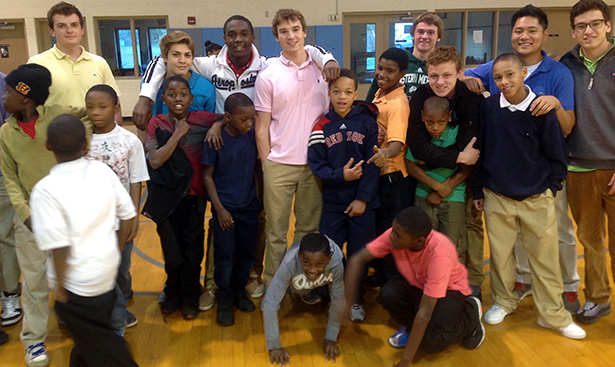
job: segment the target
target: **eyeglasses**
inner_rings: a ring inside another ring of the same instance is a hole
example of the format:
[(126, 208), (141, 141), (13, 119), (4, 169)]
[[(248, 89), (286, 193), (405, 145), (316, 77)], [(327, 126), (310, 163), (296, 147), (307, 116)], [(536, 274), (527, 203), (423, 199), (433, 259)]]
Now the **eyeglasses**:
[(592, 29), (596, 30), (600, 29), (603, 25), (605, 21), (604, 19), (598, 19), (594, 20), (589, 23), (578, 23), (573, 26), (574, 30), (579, 33), (581, 33), (585, 31), (588, 26)]

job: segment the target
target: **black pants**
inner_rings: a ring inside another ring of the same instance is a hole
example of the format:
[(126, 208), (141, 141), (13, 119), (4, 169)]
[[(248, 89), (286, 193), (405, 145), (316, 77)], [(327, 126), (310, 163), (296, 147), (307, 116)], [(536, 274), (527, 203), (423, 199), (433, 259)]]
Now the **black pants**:
[(204, 255), (204, 220), (205, 204), (204, 199), (193, 195), (189, 195), (182, 199), (171, 215), (165, 220), (157, 223), (157, 232), (160, 238), (165, 261), (165, 270), (167, 277), (165, 292), (168, 299), (177, 299), (180, 303), (190, 300), (198, 300), (201, 293), (200, 275), (202, 262)]
[[(401, 210), (413, 205), (416, 185), (416, 180), (410, 176), (404, 178), (402, 172), (399, 171), (380, 176), (378, 188), (379, 190), (380, 206), (376, 212), (376, 234), (379, 236), (390, 228), (395, 217)], [(392, 255), (388, 254), (384, 259), (374, 259), (369, 264), (384, 280), (388, 280), (398, 274)]]
[(115, 289), (102, 295), (94, 297), (84, 297), (68, 292), (68, 299), (66, 303), (56, 301), (54, 308), (60, 319), (64, 321), (68, 330), (74, 339), (75, 345), (71, 352), (70, 367), (79, 367), (83, 366), (94, 367), (106, 367), (113, 366), (118, 367), (131, 366), (138, 366), (129, 353), (125, 340), (113, 332), (110, 326), (111, 315), (115, 300)]
[[(350, 217), (344, 213), (323, 211), (321, 217), (319, 229), (321, 233), (332, 239), (339, 247), (341, 252), (346, 242), (346, 251), (348, 259), (365, 247), (370, 242), (374, 240), (376, 236), (375, 229), (375, 210), (366, 210), (361, 216), (355, 217)], [(367, 275), (367, 267), (364, 267), (361, 277), (361, 285), (359, 293), (353, 302), (357, 304), (362, 304), (365, 291), (363, 285), (363, 281)]]
[[(451, 345), (459, 342), (473, 331), (480, 320), (476, 309), (476, 305), (460, 292), (448, 290), (444, 298), (438, 299), (430, 321), (426, 330), (420, 347), (427, 353), (439, 353), (445, 350)], [(419, 310), (423, 294), (422, 290), (411, 285), (402, 276), (396, 275), (380, 288), (380, 301), (393, 319), (410, 330), (412, 328), (415, 317)]]
[(212, 205), (214, 240), (214, 280), (218, 288), (218, 309), (232, 308), (233, 302), (246, 293), (245, 288), (249, 279), (249, 275), (255, 261), (254, 255), (258, 226), (258, 200), (254, 199), (246, 208), (227, 208), (233, 219), (234, 225), (231, 230), (222, 230), (218, 219), (218, 215)]

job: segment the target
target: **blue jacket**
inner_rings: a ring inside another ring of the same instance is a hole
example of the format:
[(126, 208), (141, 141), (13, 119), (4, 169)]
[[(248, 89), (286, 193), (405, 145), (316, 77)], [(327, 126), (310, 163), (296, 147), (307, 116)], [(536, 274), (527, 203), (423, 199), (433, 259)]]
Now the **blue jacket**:
[[(343, 212), (354, 199), (367, 202), (366, 211), (379, 207), (378, 183), (381, 169), (374, 164), (367, 164), (368, 159), (373, 156), (373, 147), (378, 144), (377, 107), (370, 103), (355, 101), (352, 110), (343, 118), (332, 109), (314, 126), (310, 137), (308, 149), (308, 162), (314, 174), (323, 180), (322, 194), (324, 211)], [(355, 158), (353, 165), (363, 160), (363, 173), (360, 179), (348, 182), (344, 180), (343, 168), (351, 158)]]

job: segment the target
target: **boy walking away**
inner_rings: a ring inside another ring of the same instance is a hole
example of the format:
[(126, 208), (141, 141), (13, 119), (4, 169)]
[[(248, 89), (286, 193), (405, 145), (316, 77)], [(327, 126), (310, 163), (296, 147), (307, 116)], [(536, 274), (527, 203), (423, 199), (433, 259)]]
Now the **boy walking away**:
[(216, 322), (222, 326), (234, 325), (233, 305), (243, 312), (251, 312), (255, 310), (255, 305), (247, 295), (245, 290), (251, 269), (254, 264), (254, 250), (257, 235), (259, 204), (256, 196), (255, 179), (257, 169), (257, 151), (253, 125), (255, 111), (253, 102), (244, 93), (234, 93), (225, 100), (225, 117), (228, 121), (222, 132), (224, 145), (218, 150), (205, 144), (201, 161), (204, 166), (204, 182), (212, 207), (214, 238), (214, 259), (215, 263), (214, 280), (218, 287), (218, 305)]
[(586, 333), (572, 321), (570, 313), (565, 310), (562, 298), (563, 285), (558, 258), (557, 222), (555, 213), (554, 198), (566, 176), (565, 149), (563, 133), (554, 110), (542, 116), (533, 116), (529, 108), (536, 96), (523, 81), (528, 72), (517, 55), (509, 53), (498, 56), (493, 65), (493, 76), (501, 92), (486, 99), (480, 108), (481, 136), (479, 140), (481, 153), (472, 182), (475, 209), (485, 212), (486, 227), (490, 245), (492, 274), (491, 285), (494, 303), (485, 315), (485, 322), (495, 325), (501, 323), (507, 315), (515, 311), (520, 300), (519, 295), (514, 292), (515, 275), (513, 253), (515, 239), (520, 229), (531, 272), (535, 303), (539, 313), (538, 324), (573, 339), (583, 339)]
[[(42, 251), (49, 252), (47, 269), (50, 287), (56, 291), (55, 311), (64, 322), (75, 342), (70, 361), (70, 366), (137, 366), (129, 353), (125, 340), (111, 329), (110, 320), (115, 300), (115, 280), (120, 261), (120, 251), (131, 232), (136, 213), (130, 197), (115, 175), (104, 163), (84, 160), (83, 156), (87, 148), (85, 127), (76, 117), (65, 114), (57, 117), (49, 125), (46, 145), (54, 154), (58, 163), (45, 178), (35, 185), (31, 198), (33, 225), (37, 242)], [(118, 231), (117, 217), (120, 222)]]
[(579, 42), (572, 50), (562, 57), (561, 62), (570, 69), (574, 78), (575, 96), (575, 110), (578, 122), (571, 133), (567, 144), (569, 164), (568, 169), (568, 196), (572, 215), (577, 225), (577, 236), (584, 249), (585, 257), (585, 294), (586, 302), (577, 315), (577, 321), (588, 324), (595, 323), (601, 316), (608, 315), (611, 311), (610, 298), (612, 290), (609, 282), (605, 249), (605, 213), (609, 231), (609, 241), (608, 246), (611, 256), (611, 271), (615, 270), (615, 213), (615, 134), (613, 100), (615, 100), (615, 59), (614, 38), (606, 38), (611, 31), (610, 11), (608, 5), (600, 0), (582, 0), (573, 6), (570, 15), (573, 37)]
[[(465, 181), (469, 173), (469, 167), (462, 164), (451, 170), (445, 167), (428, 168), (416, 160), (408, 148), (405, 156), (407, 170), (418, 182), (416, 190), (415, 205), (425, 211), (432, 221), (432, 227), (449, 237), (456, 247), (460, 262), (465, 265), (467, 254), (467, 241), (465, 241), (466, 223), (465, 195), (466, 187)], [(426, 100), (421, 114), (427, 130), (432, 137), (432, 143), (437, 146), (448, 147), (455, 144), (459, 126), (451, 124), (452, 120), (452, 115), (449, 99), (433, 96)]]
[(324, 302), (330, 302), (327, 327), (323, 344), (323, 350), (326, 361), (331, 360), (335, 363), (335, 358), (340, 354), (340, 350), (336, 343), (340, 327), (344, 304), (344, 275), (343, 254), (339, 246), (322, 234), (311, 233), (304, 236), (299, 244), (293, 245), (286, 253), (269, 287), (261, 305), (263, 313), (265, 335), (271, 363), (282, 366), (290, 363), (290, 353), (281, 346), (277, 313), (287, 292), (291, 297), (311, 306)]
[[(323, 182), (323, 210), (320, 222), (320, 232), (330, 238), (341, 247), (347, 242), (347, 254), (349, 258), (376, 237), (375, 226), (375, 210), (379, 207), (378, 184), (380, 170), (377, 165), (364, 163), (373, 155), (373, 148), (378, 142), (377, 108), (373, 104), (362, 102), (356, 102), (358, 81), (356, 76), (351, 70), (341, 69), (339, 78), (329, 82), (329, 95), (333, 108), (313, 128), (308, 147), (308, 161), (311, 169)], [(353, 303), (351, 319), (355, 321), (363, 321), (365, 317), (362, 293)]]
[(394, 320), (410, 331), (396, 334), (388, 340), (393, 347), (405, 346), (401, 361), (395, 366), (400, 367), (410, 366), (419, 346), (427, 353), (440, 353), (459, 341), (466, 349), (476, 349), (482, 344), (486, 332), (480, 320), (482, 313), (480, 301), (475, 297), (468, 297), (471, 293), (467, 278), (467, 270), (458, 260), (455, 246), (446, 236), (432, 229), (430, 219), (422, 209), (415, 207), (409, 207), (398, 213), (394, 220), (392, 227), (350, 259), (346, 272), (346, 298), (348, 303), (356, 295), (361, 268), (370, 260), (392, 254), (399, 273), (381, 287), (379, 296), (382, 304)]
[[(114, 89), (104, 84), (92, 86), (86, 95), (86, 113), (93, 126), (93, 134), (88, 153), (85, 158), (89, 160), (95, 160), (104, 163), (113, 170), (126, 190), (130, 194), (134, 207), (139, 208), (142, 182), (149, 180), (143, 147), (137, 136), (118, 125), (114, 120), (118, 107), (118, 97)], [(139, 216), (135, 216), (131, 230), (121, 253), (121, 259), (116, 282), (117, 297), (112, 320), (112, 326), (118, 334), (123, 335), (126, 327), (131, 327), (137, 324), (137, 318), (127, 310), (127, 302), (132, 296), (132, 289), (130, 269), (133, 241), (138, 231)]]
[[(205, 192), (201, 160), (205, 138), (208, 130), (219, 115), (204, 111), (187, 111), (192, 102), (189, 84), (183, 77), (173, 76), (165, 81), (163, 101), (169, 109), (169, 114), (154, 116), (148, 125), (148, 137), (146, 146), (152, 171), (159, 170), (162, 182), (166, 177), (169, 188), (148, 197), (149, 206), (158, 212), (162, 206), (170, 210), (155, 218), (165, 259), (165, 269), (167, 276), (165, 292), (166, 298), (161, 305), (162, 314), (169, 314), (180, 308), (185, 319), (193, 319), (199, 314), (199, 299), (202, 289), (199, 278), (204, 252), (204, 232)], [(185, 177), (191, 177), (189, 190), (183, 191), (177, 184)], [(192, 171), (184, 173), (181, 163), (189, 160)], [(170, 198), (165, 195), (172, 191), (180, 195)], [(183, 151), (177, 159), (171, 159), (176, 151)], [(149, 172), (153, 182), (154, 172)], [(164, 166), (167, 161), (172, 164)]]
[(58, 115), (61, 109), (54, 107), (43, 108), (51, 83), (51, 74), (45, 67), (35, 64), (29, 64), (20, 66), (6, 77), (7, 90), (2, 101), (6, 111), (12, 114), (0, 129), (1, 168), (8, 196), (15, 211), (14, 221), (17, 258), (23, 277), (22, 288), (22, 298), (24, 315), (21, 335), (21, 339), (26, 349), (26, 365), (31, 366), (47, 366), (49, 362), (44, 342), (47, 334), (47, 326), (49, 314), (48, 297), (49, 292), (46, 276), (46, 252), (39, 249), (32, 234), (29, 201), (32, 188), (38, 181), (49, 173), (50, 168), (55, 165), (54, 155), (45, 148), (48, 124), (54, 116)]

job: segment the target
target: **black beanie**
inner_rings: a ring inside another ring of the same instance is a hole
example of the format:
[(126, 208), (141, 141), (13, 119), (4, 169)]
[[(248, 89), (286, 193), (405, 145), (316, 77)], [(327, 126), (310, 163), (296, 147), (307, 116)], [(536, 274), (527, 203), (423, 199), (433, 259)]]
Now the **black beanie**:
[(43, 66), (36, 64), (25, 64), (20, 66), (7, 75), (5, 79), (6, 84), (10, 86), (23, 95), (29, 98), (39, 105), (44, 104), (49, 94), (49, 88), (51, 85), (51, 74), (48, 69)]

